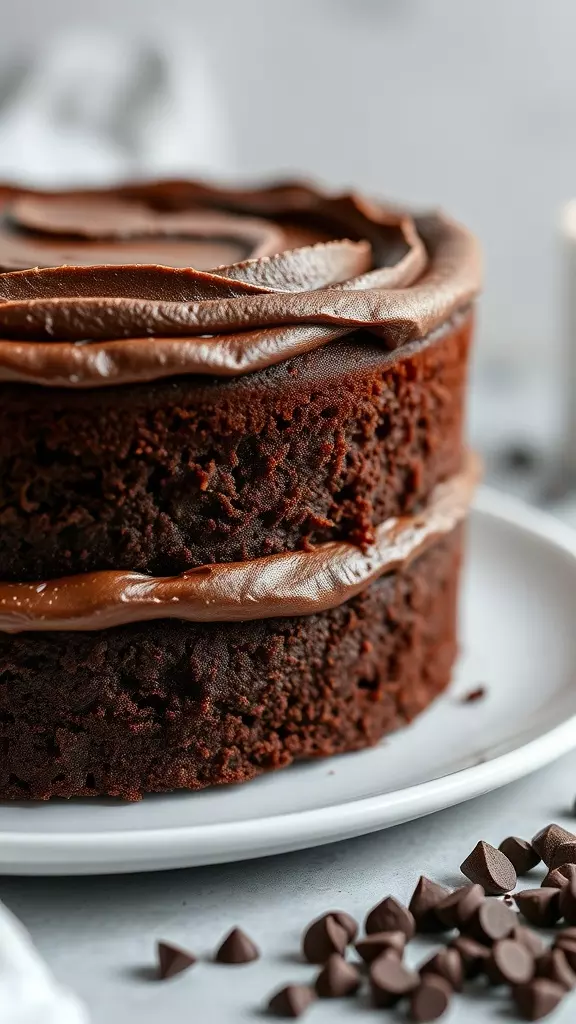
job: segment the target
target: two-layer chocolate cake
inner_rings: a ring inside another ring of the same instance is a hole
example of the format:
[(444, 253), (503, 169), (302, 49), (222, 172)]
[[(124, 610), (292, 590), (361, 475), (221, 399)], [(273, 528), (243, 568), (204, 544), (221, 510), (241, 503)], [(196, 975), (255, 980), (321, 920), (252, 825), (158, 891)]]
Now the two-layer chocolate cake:
[(353, 196), (330, 196), (298, 183), (255, 191), (217, 190), (189, 183), (163, 183), (100, 192), (51, 195), (4, 191), (0, 233), (0, 797), (18, 799), (97, 794), (134, 799), (146, 792), (243, 781), (301, 758), (361, 749), (416, 715), (447, 685), (456, 649), (456, 604), (463, 524), (476, 475), (463, 443), (463, 409), (473, 301), (479, 285), (478, 248), (467, 230), (441, 215), (414, 217)]

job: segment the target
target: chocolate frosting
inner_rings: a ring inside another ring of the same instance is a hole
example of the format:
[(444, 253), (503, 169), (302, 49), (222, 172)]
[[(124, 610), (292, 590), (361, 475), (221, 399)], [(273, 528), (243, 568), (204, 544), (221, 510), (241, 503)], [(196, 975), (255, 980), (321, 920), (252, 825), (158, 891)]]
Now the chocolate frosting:
[(193, 373), (236, 376), (281, 362), (360, 328), (375, 333), (390, 350), (425, 335), (471, 301), (480, 286), (479, 254), (475, 240), (465, 229), (441, 214), (416, 216), (352, 195), (332, 196), (305, 185), (291, 184), (254, 191), (217, 189), (191, 183), (173, 182), (96, 192), (59, 194), (21, 193), (9, 195), (0, 218), (0, 380), (27, 381), (49, 386), (94, 387)]
[(154, 578), (130, 571), (103, 571), (40, 583), (0, 582), (0, 631), (12, 633), (24, 631), (96, 630), (155, 619), (174, 618), (197, 622), (239, 621), (307, 615), (333, 608), (352, 598), (381, 575), (404, 566), (465, 517), (479, 473), (479, 461), (470, 454), (462, 472), (436, 488), (426, 509), (415, 516), (389, 519), (377, 528), (375, 543), (365, 552), (350, 543), (330, 542), (306, 551), (288, 552), (242, 562), (205, 565), (176, 577)]

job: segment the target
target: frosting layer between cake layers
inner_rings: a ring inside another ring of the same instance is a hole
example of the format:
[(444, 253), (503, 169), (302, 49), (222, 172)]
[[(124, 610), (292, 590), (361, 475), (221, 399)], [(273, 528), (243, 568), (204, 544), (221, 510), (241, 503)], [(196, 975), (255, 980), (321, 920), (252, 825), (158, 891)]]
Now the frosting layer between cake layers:
[(478, 458), (469, 454), (463, 472), (435, 488), (427, 508), (417, 515), (389, 519), (376, 529), (375, 543), (365, 552), (350, 543), (334, 542), (319, 545), (311, 551), (295, 551), (234, 563), (201, 566), (175, 577), (156, 578), (124, 571), (104, 571), (38, 583), (0, 582), (0, 630), (6, 632), (66, 630), (97, 630), (155, 619), (176, 618), (194, 622), (227, 622), (307, 615), (330, 609), (346, 602), (383, 574), (408, 564), (432, 543), (451, 531), (466, 515), (479, 474)]

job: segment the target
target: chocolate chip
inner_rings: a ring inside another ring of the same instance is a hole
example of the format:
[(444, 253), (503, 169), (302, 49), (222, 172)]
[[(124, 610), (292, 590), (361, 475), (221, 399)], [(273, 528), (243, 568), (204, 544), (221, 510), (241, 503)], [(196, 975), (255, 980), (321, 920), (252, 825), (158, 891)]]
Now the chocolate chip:
[(487, 972), (490, 982), (495, 985), (505, 984), (514, 985), (524, 984), (534, 976), (534, 959), (526, 947), (515, 939), (508, 938), (498, 941), (493, 945), (490, 958), (487, 965)]
[(498, 849), (509, 859), (518, 875), (525, 875), (540, 862), (540, 856), (529, 842), (521, 838), (515, 836), (511, 836), (503, 840)]
[(536, 978), (524, 985), (518, 986), (513, 990), (513, 995), (518, 1011), (525, 1020), (536, 1021), (545, 1017), (557, 1007), (565, 995), (565, 990), (556, 983), (544, 978)]
[(576, 941), (572, 940), (566, 940), (554, 945), (554, 947), (562, 951), (571, 969), (576, 973)]
[(159, 978), (163, 980), (170, 978), (188, 969), (196, 963), (196, 957), (190, 952), (172, 944), (161, 941), (157, 942), (157, 952), (159, 972)]
[(515, 926), (511, 937), (512, 937), (525, 946), (535, 959), (541, 956), (546, 950), (546, 945), (540, 936), (531, 929), (525, 926), (517, 924)]
[(480, 841), (460, 866), (460, 870), (473, 883), (480, 884), (484, 889), (487, 895), (502, 895), (515, 887), (517, 879), (516, 872), (513, 865), (506, 855), (484, 841)]
[(313, 921), (307, 928), (303, 936), (302, 947), (304, 956), (309, 963), (322, 964), (326, 962), (329, 956), (333, 953), (344, 954), (349, 941), (349, 930), (331, 914), (325, 914)]
[(560, 871), (557, 867), (556, 869), (549, 871), (542, 880), (541, 887), (546, 888), (552, 888), (563, 889), (568, 883), (568, 877)]
[(370, 963), (385, 952), (390, 951), (396, 954), (400, 958), (402, 957), (406, 943), (406, 935), (402, 932), (396, 931), (394, 932), (386, 932), (376, 933), (366, 937), (358, 941), (355, 946), (356, 951), (365, 963)]
[(315, 999), (315, 993), (309, 986), (301, 985), (287, 985), (272, 996), (268, 1004), (268, 1008), (269, 1012), (277, 1016), (288, 1018), (296, 1018), (302, 1015), (308, 1007)]
[(429, 973), (420, 982), (418, 986), (411, 995), (410, 1006), (410, 1017), (417, 1024), (424, 1024), (437, 1020), (445, 1013), (449, 1006), (452, 993), (449, 984), (441, 977)]
[(436, 913), (440, 921), (448, 928), (461, 928), (473, 915), (485, 898), (484, 889), (479, 885), (475, 884), (460, 887), (452, 892), (439, 903), (436, 908)]
[(558, 983), (568, 991), (572, 990), (576, 985), (576, 975), (572, 969), (564, 952), (559, 948), (554, 948), (546, 953), (538, 959), (536, 966), (536, 974)]
[(467, 933), (481, 943), (491, 946), (495, 942), (510, 936), (516, 924), (516, 913), (497, 900), (486, 898), (466, 924), (465, 929)]
[(487, 693), (487, 688), (483, 685), (479, 685), (462, 696), (461, 701), (463, 703), (474, 703), (486, 697)]
[(333, 953), (329, 957), (316, 979), (315, 986), (315, 991), (320, 998), (340, 998), (353, 995), (360, 986), (360, 975), (357, 969), (349, 963), (338, 953)]
[(576, 881), (576, 864), (568, 863), (555, 868), (547, 873), (541, 884), (544, 887), (553, 887), (561, 889), (565, 887), (572, 881)]
[(576, 882), (571, 880), (568, 885), (561, 890), (556, 890), (559, 894), (559, 899), (560, 911), (565, 920), (568, 925), (576, 925)]
[(247, 935), (239, 928), (234, 928), (226, 937), (217, 951), (214, 958), (217, 962), (229, 964), (244, 964), (258, 959), (260, 955), (259, 949)]
[(538, 464), (539, 460), (538, 452), (527, 443), (518, 441), (504, 448), (501, 453), (500, 458), (504, 471), (510, 471), (524, 473), (534, 470)]
[(561, 916), (560, 905), (561, 890), (551, 887), (541, 887), (520, 891), (514, 895), (515, 902), (523, 916), (533, 925), (545, 928), (554, 926)]
[(353, 942), (357, 936), (359, 927), (357, 922), (349, 913), (342, 911), (330, 911), (329, 915), (333, 917), (341, 927), (343, 927), (347, 934), (349, 942)]
[(566, 864), (576, 864), (576, 839), (559, 843), (554, 849), (549, 866), (551, 870)]
[(392, 1007), (401, 997), (408, 995), (415, 990), (419, 982), (419, 977), (417, 973), (407, 968), (395, 955), (388, 953), (373, 962), (370, 968), (370, 979), (373, 998), (375, 1005), (380, 1008)]
[(571, 969), (576, 972), (576, 929), (568, 928), (561, 931), (556, 938), (554, 944), (553, 948), (561, 950), (564, 954)]
[(454, 991), (461, 991), (464, 978), (464, 969), (461, 957), (459, 951), (454, 946), (449, 946), (439, 951), (434, 955), (419, 968), (421, 976), (430, 973), (440, 976), (446, 980)]
[(378, 904), (368, 913), (365, 923), (365, 930), (367, 935), (387, 931), (402, 931), (409, 941), (415, 934), (415, 921), (412, 913), (392, 896), (388, 896)]
[(537, 833), (532, 839), (532, 844), (536, 851), (547, 866), (549, 867), (556, 847), (562, 843), (576, 839), (576, 836), (559, 825), (553, 823), (548, 825)]
[(409, 910), (415, 919), (417, 931), (421, 933), (431, 933), (445, 930), (445, 926), (438, 918), (435, 911), (439, 903), (450, 894), (450, 890), (424, 876), (421, 875), (410, 901)]
[(465, 978), (472, 979), (485, 972), (487, 962), (490, 956), (490, 948), (467, 936), (459, 936), (451, 942), (451, 948), (456, 949), (460, 956)]

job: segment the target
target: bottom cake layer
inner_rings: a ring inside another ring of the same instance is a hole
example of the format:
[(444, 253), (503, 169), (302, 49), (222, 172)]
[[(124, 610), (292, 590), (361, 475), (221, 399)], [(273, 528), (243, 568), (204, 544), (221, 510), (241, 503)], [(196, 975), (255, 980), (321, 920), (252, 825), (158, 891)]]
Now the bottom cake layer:
[(381, 577), (359, 596), (329, 611), (307, 616), (234, 623), (197, 624), (173, 619), (126, 626), (93, 633), (64, 632), (0, 634), (0, 799), (47, 799), (52, 796), (111, 795), (134, 801), (146, 792), (202, 788), (213, 784), (242, 782), (302, 758), (332, 755), (369, 746), (422, 711), (448, 683), (457, 648), (456, 633), (457, 590), (463, 531), (461, 525), (400, 571)]

